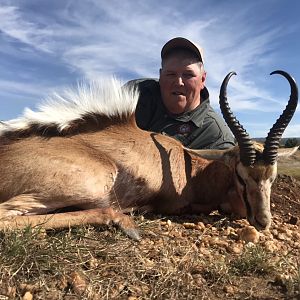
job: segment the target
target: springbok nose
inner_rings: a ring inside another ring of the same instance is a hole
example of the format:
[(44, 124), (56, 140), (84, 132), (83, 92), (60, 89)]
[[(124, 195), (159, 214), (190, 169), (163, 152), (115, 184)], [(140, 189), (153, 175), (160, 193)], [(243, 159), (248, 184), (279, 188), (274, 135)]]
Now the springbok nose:
[(263, 213), (257, 214), (254, 218), (254, 224), (253, 224), (257, 229), (261, 230), (268, 229), (270, 227), (271, 223), (271, 219), (272, 217), (270, 213), (268, 211), (267, 213)]

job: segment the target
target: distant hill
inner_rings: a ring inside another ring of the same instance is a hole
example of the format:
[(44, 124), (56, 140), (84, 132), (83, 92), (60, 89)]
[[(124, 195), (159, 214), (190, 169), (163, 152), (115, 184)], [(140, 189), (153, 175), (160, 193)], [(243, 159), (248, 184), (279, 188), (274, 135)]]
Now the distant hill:
[[(281, 138), (280, 143), (280, 145), (284, 146), (287, 140), (289, 139), (296, 138), (298, 142), (298, 145), (300, 145), (300, 137), (291, 137), (287, 138)], [(258, 142), (264, 143), (265, 139), (266, 138), (254, 138), (252, 139)]]

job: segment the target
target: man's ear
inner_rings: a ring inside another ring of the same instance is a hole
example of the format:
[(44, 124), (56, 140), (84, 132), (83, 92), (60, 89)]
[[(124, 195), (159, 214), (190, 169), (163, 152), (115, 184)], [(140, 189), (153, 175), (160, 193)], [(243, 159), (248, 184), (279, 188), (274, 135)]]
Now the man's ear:
[(206, 73), (205, 70), (202, 74), (201, 78), (203, 85), (205, 83), (206, 79)]
[(205, 86), (206, 77), (206, 73), (204, 70), (201, 76), (201, 91)]

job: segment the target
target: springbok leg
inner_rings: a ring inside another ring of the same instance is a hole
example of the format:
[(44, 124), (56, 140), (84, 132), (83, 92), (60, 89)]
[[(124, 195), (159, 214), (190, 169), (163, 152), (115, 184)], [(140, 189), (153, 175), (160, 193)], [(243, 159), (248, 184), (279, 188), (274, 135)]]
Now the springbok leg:
[(0, 230), (11, 230), (21, 228), (28, 226), (39, 226), (45, 229), (58, 229), (67, 228), (75, 226), (88, 224), (95, 225), (100, 225), (113, 223), (119, 226), (124, 233), (134, 240), (140, 240), (140, 236), (135, 224), (131, 218), (121, 212), (116, 211), (112, 208), (95, 208), (92, 209), (70, 212), (41, 215), (27, 215), (11, 217), (9, 220), (5, 219), (0, 220)]

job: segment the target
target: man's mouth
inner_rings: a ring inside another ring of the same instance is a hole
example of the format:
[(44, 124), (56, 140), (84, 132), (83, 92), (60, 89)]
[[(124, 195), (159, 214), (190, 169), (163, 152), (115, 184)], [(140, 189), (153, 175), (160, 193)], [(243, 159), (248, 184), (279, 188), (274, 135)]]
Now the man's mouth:
[(174, 95), (179, 96), (179, 95), (183, 96), (185, 95), (181, 92), (178, 92), (176, 91), (171, 93)]

